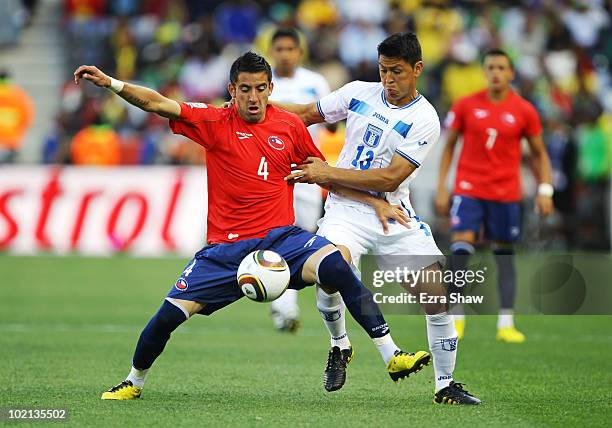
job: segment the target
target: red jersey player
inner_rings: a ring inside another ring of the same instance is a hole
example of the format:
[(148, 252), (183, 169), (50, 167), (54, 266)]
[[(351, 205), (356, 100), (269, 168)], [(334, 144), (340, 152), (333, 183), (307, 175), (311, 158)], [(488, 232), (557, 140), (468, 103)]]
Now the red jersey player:
[[(500, 294), (500, 309), (497, 339), (505, 342), (518, 343), (525, 341), (525, 336), (514, 327), (513, 312), (516, 277), (513, 259), (513, 244), (520, 236), (520, 210), (521, 190), (520, 177), (521, 141), (524, 137), (529, 144), (539, 182), (536, 209), (542, 215), (547, 215), (553, 210), (550, 162), (541, 135), (541, 125), (535, 108), (509, 87), (514, 75), (512, 62), (504, 51), (496, 49), (485, 53), (483, 67), (488, 84), (487, 89), (461, 99), (453, 105), (446, 120), (447, 132), (447, 141), (440, 166), (436, 207), (439, 213), (445, 215), (449, 212), (449, 193), (445, 185), (458, 135), (463, 135), (463, 145), (459, 157), (450, 210), (451, 222), (451, 265), (453, 269), (465, 269), (469, 255), (474, 252), (474, 244), (480, 231), (484, 229), (484, 238), (492, 242), (498, 269), (498, 286)], [(455, 317), (459, 339), (463, 336), (465, 324), (462, 308), (458, 306)]]
[[(242, 294), (236, 282), (236, 273), (241, 260), (252, 251), (265, 249), (275, 251), (287, 261), (291, 275), (289, 288), (299, 289), (316, 282), (340, 293), (349, 311), (379, 347), (392, 342), (388, 327), (369, 290), (364, 287), (335, 247), (326, 239), (294, 226), (293, 186), (283, 179), (290, 173), (292, 163), (300, 163), (310, 156), (321, 157), (304, 125), (297, 116), (266, 104), (272, 89), (270, 65), (261, 56), (249, 52), (236, 59), (231, 68), (228, 89), (236, 103), (229, 109), (220, 109), (204, 104), (179, 103), (147, 88), (114, 80), (93, 66), (81, 66), (74, 73), (76, 82), (83, 78), (99, 86), (108, 88), (133, 105), (169, 118), (172, 130), (188, 137), (206, 148), (209, 202), (207, 246), (195, 254), (171, 289), (159, 310), (142, 331), (133, 356), (132, 368), (126, 380), (102, 394), (102, 399), (125, 400), (139, 398), (148, 370), (163, 350), (173, 331), (193, 314), (209, 315), (241, 298)], [(398, 350), (387, 367), (392, 379), (402, 378), (422, 368), (423, 359)], [(340, 189), (346, 195), (377, 206), (387, 203), (365, 193), (349, 189)], [(408, 219), (401, 211), (390, 208), (387, 215), (405, 225)]]

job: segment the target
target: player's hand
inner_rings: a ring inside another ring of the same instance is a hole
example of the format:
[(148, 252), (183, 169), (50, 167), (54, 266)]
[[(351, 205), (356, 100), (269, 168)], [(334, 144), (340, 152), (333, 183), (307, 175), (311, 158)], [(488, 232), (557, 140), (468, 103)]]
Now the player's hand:
[(389, 231), (389, 221), (395, 221), (407, 228), (411, 228), (410, 219), (400, 205), (392, 205), (380, 198), (379, 202), (373, 204), (377, 217), (381, 223), (383, 228), (384, 234), (387, 235)]
[(553, 197), (538, 195), (535, 201), (535, 209), (538, 214), (542, 216), (547, 216), (551, 214), (554, 210), (553, 201)]
[(324, 161), (315, 157), (308, 157), (304, 162), (304, 163), (296, 167), (297, 171), (285, 177), (285, 180), (292, 184), (297, 183), (324, 184), (329, 182), (329, 174), (331, 167)]
[(436, 194), (435, 201), (435, 207), (438, 214), (442, 216), (447, 216), (449, 212), (450, 192), (445, 188), (438, 190)]
[(75, 84), (79, 85), (79, 80), (83, 79), (87, 80), (100, 87), (109, 87), (111, 83), (111, 78), (96, 67), (84, 65), (77, 68), (74, 73), (74, 78)]

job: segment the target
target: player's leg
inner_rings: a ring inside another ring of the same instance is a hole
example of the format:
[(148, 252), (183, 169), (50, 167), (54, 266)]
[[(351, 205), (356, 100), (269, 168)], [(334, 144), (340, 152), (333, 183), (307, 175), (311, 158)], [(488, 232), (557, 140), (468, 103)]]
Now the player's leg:
[[(484, 215), (484, 210), (481, 202), (475, 199), (463, 196), (455, 195), (452, 204), (450, 211), (451, 227), (451, 239), (449, 263), (449, 267), (455, 278), (455, 272), (465, 270), (468, 264), (470, 256), (475, 252), (474, 245), (476, 241), (477, 234), (481, 226)], [(465, 318), (464, 309), (462, 304), (458, 304), (449, 310), (454, 316), (456, 329), (459, 341), (463, 338), (465, 327)], [(463, 293), (463, 287), (459, 287), (453, 283), (449, 288), (449, 293)]]
[(101, 398), (105, 400), (125, 400), (139, 397), (143, 388), (150, 368), (154, 362), (164, 349), (170, 337), (171, 333), (192, 315), (202, 309), (203, 305), (198, 303), (166, 298), (157, 312), (149, 321), (142, 331), (137, 342), (132, 361), (132, 366), (125, 380), (116, 386), (103, 393)]
[[(103, 393), (101, 398), (107, 400), (125, 400), (139, 398), (150, 368), (163, 351), (173, 332), (192, 315), (196, 313), (208, 315), (240, 298), (241, 294), (238, 287), (225, 287), (219, 284), (235, 281), (235, 269), (220, 268), (218, 264), (211, 264), (206, 259), (193, 258), (173, 286), (157, 312), (149, 321), (140, 334), (133, 356), (131, 369), (126, 379), (114, 387)], [(206, 303), (207, 299), (216, 303)]]
[[(330, 348), (324, 372), (323, 380), (324, 388), (330, 392), (340, 389), (344, 384), (346, 380), (346, 370), (348, 365), (352, 360), (354, 356), (354, 349), (351, 344), (346, 330), (345, 319), (345, 305), (339, 292), (335, 289), (327, 290), (319, 284), (316, 284), (316, 302), (317, 308), (330, 335)], [(352, 263), (350, 250), (344, 246), (336, 246), (342, 255), (343, 259), (348, 263)]]
[(297, 332), (299, 325), (299, 310), (297, 290), (288, 289), (279, 297), (270, 303), (270, 315), (272, 319), (274, 327), (279, 331), (293, 333)]
[[(351, 344), (346, 330), (345, 321), (345, 306), (340, 293), (336, 290), (326, 290), (322, 285), (316, 284), (316, 300), (317, 308), (330, 335), (330, 342), (331, 348), (337, 347), (341, 350), (346, 350), (351, 349)], [(350, 264), (352, 261), (350, 250), (345, 246), (341, 245), (337, 247), (345, 261)]]
[[(357, 267), (359, 263), (361, 256), (371, 250), (377, 234), (382, 233), (381, 225), (376, 217), (349, 207), (339, 205), (329, 208), (320, 224), (317, 234), (325, 237), (337, 246), (345, 259), (350, 265), (356, 277), (360, 280), (361, 275)], [(324, 287), (320, 287), (317, 296), (317, 305), (323, 317), (332, 337), (332, 348), (328, 357), (328, 363), (324, 376), (324, 384), (327, 390), (333, 390), (341, 388), (344, 383), (345, 375), (344, 370), (335, 370), (332, 363), (343, 355), (352, 357), (353, 351), (345, 329), (344, 307), (342, 298), (337, 292), (332, 294), (326, 293)], [(389, 335), (373, 340), (383, 360), (388, 367), (391, 377), (404, 377), (407, 363), (414, 356), (402, 352)], [(427, 353), (423, 352), (414, 358), (428, 359)], [(421, 367), (417, 364), (414, 371)], [(343, 338), (339, 342), (334, 338)], [(337, 345), (341, 350), (334, 350)]]
[(430, 351), (433, 357), (433, 362), (435, 378), (435, 389), (434, 402), (444, 404), (479, 404), (481, 401), (462, 388), (461, 384), (454, 381), (454, 375), (457, 353), (457, 334), (453, 320), (453, 316), (448, 313), (448, 305), (442, 302), (441, 296), (445, 296), (446, 292), (442, 278), (442, 273), (439, 263), (434, 263), (423, 270), (418, 284), (403, 284), (409, 291), (417, 295), (424, 295), (433, 297), (433, 299), (426, 298), (424, 301), (433, 303), (421, 304), (426, 314), (427, 334)]
[(478, 404), (479, 401), (459, 388), (454, 382), (453, 375), (455, 367), (457, 351), (457, 335), (453, 321), (453, 316), (448, 313), (447, 291), (444, 285), (443, 273), (441, 267), (444, 262), (444, 257), (435, 242), (428, 225), (415, 216), (414, 218), (417, 225), (408, 230), (400, 225), (391, 225), (387, 235), (379, 237), (375, 250), (379, 269), (391, 272), (415, 272), (413, 276), (408, 276), (402, 284), (409, 292), (417, 296), (426, 315), (428, 343), (433, 358), (436, 398), (453, 396), (452, 400), (461, 404)]
[(302, 271), (302, 278), (304, 282), (316, 282), (328, 290), (335, 289), (339, 292), (347, 308), (353, 317), (372, 339), (386, 364), (391, 378), (396, 381), (422, 369), (430, 360), (430, 355), (424, 351), (413, 353), (406, 353), (400, 350), (392, 339), (388, 326), (374, 299), (372, 294), (361, 282), (337, 249), (330, 245), (320, 249), (309, 257), (304, 264)]
[[(345, 317), (346, 307), (339, 292), (334, 289), (327, 289), (323, 286), (316, 284), (316, 300), (317, 308), (330, 335), (330, 348), (324, 372), (324, 388), (329, 392), (341, 389), (346, 380), (346, 370), (354, 355), (354, 349), (351, 344), (346, 328)], [(342, 206), (327, 211), (324, 218), (320, 221), (317, 235), (323, 236), (336, 245), (343, 258), (351, 267), (356, 276), (360, 279), (360, 273), (357, 267), (359, 263), (360, 256), (367, 251), (363, 241), (351, 231), (346, 222), (346, 215), (338, 210), (344, 211)], [(340, 241), (344, 245), (337, 245)]]
[(485, 237), (493, 241), (492, 246), (497, 268), (497, 280), (500, 302), (500, 307), (497, 325), (497, 339), (509, 343), (521, 343), (525, 341), (525, 336), (514, 325), (513, 313), (517, 282), (516, 270), (514, 260), (514, 242), (520, 238), (520, 205), (516, 203), (502, 203), (490, 202), (487, 207), (487, 213), (485, 225)]
[[(361, 256), (368, 251), (368, 242), (360, 235), (356, 229), (346, 222), (346, 218), (352, 214), (345, 212), (346, 208), (340, 206), (327, 211), (324, 218), (320, 221), (317, 235), (324, 237), (338, 248), (343, 258), (351, 267), (356, 276), (360, 279), (360, 273), (357, 267)], [(331, 348), (338, 347), (342, 350), (349, 350), (351, 346), (345, 326), (345, 305), (339, 292), (334, 289), (330, 290), (318, 284), (316, 293), (317, 307), (330, 334)]]

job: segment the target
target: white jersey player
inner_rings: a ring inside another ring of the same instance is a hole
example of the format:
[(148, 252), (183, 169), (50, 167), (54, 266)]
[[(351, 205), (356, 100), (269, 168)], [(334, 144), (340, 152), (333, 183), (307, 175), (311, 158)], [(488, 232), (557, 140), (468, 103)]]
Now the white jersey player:
[[(411, 101), (402, 107), (396, 107), (386, 100), (384, 88), (381, 83), (355, 81), (348, 84), (317, 102), (317, 107), (324, 120), (330, 122), (347, 119), (346, 139), (337, 163), (338, 168), (362, 171), (389, 167), (395, 156), (409, 163), (415, 170), (392, 191), (379, 191), (392, 205), (401, 205), (414, 222), (411, 230), (397, 224), (389, 226), (389, 232), (385, 235), (371, 206), (337, 195), (331, 192), (325, 206), (325, 215), (318, 232), (333, 242), (340, 243), (349, 248), (356, 267), (362, 254), (368, 252), (378, 255), (414, 255), (410, 269), (421, 269), (443, 259), (442, 254), (436, 245), (428, 225), (420, 220), (411, 205), (409, 197), (409, 184), (418, 173), (421, 164), (429, 151), (439, 138), (440, 124), (436, 111), (426, 98), (419, 94)], [(380, 256), (379, 265), (389, 261)]]
[[(318, 232), (335, 244), (348, 247), (355, 265), (366, 252), (376, 255), (380, 270), (394, 271), (398, 268), (424, 272), (426, 281), (415, 283), (409, 279), (402, 281), (403, 285), (417, 295), (435, 296), (435, 302), (421, 305), (426, 313), (429, 346), (434, 359), (435, 385), (435, 402), (446, 404), (479, 404), (479, 400), (464, 390), (461, 384), (453, 381), (457, 347), (457, 335), (451, 315), (447, 314), (448, 305), (440, 298), (446, 293), (439, 274), (442, 254), (436, 245), (428, 225), (422, 222), (413, 210), (409, 200), (409, 184), (417, 173), (432, 145), (437, 143), (440, 132), (439, 118), (434, 108), (416, 89), (416, 81), (423, 68), (420, 44), (413, 33), (391, 35), (378, 46), (379, 70), (382, 83), (352, 82), (315, 103), (282, 107), (298, 114), (306, 124), (347, 119), (345, 143), (336, 168), (331, 167), (320, 159), (310, 158), (286, 179), (296, 182), (318, 183), (330, 187), (332, 192), (326, 203), (326, 211)], [(317, 288), (317, 305), (331, 336), (332, 350), (329, 355), (323, 382), (328, 390), (338, 390), (344, 383), (346, 367), (353, 353), (344, 324), (344, 309), (341, 297)], [(346, 199), (333, 193), (333, 185), (338, 185), (376, 192), (393, 204), (401, 205), (413, 220), (410, 230), (399, 224), (388, 224), (386, 234), (374, 211), (363, 204)], [(398, 350), (397, 345), (389, 341), (390, 356)]]
[[(279, 29), (272, 36), (270, 53), (274, 64), (272, 80), (274, 85), (274, 91), (269, 99), (283, 103), (293, 103), (304, 104), (313, 102), (330, 93), (329, 85), (323, 76), (315, 72), (299, 66), (302, 56), (299, 37), (296, 31), (292, 29)], [(296, 224), (306, 230), (314, 232), (323, 212), (321, 189), (316, 184), (302, 184), (295, 185), (294, 194), (294, 201)], [(287, 290), (281, 297), (271, 303), (271, 313), (275, 327), (280, 330), (293, 332), (298, 328), (299, 310), (296, 290)], [(316, 124), (309, 127), (309, 131), (315, 143), (322, 126)]]

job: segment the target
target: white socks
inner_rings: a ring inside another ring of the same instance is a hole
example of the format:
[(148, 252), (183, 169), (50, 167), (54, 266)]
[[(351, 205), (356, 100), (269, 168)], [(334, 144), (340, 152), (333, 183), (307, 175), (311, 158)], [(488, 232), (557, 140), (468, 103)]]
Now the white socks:
[[(341, 349), (348, 349), (351, 345), (346, 332), (345, 321), (345, 306), (339, 293), (327, 294), (317, 284), (316, 291), (317, 307), (331, 336), (330, 342), (332, 347), (337, 346)], [(385, 336), (372, 339), (385, 363), (388, 364), (391, 359), (399, 348), (394, 342), (390, 334), (386, 334)]]
[(513, 319), (513, 310), (511, 309), (500, 309), (497, 324), (497, 329), (500, 329), (514, 326)]
[(390, 334), (389, 333), (379, 338), (372, 338), (372, 340), (376, 346), (382, 358), (387, 366), (389, 362), (394, 355), (396, 351), (400, 350), (394, 342)]
[(146, 378), (149, 369), (141, 370), (135, 369), (137, 368), (132, 367), (126, 379), (127, 380), (131, 381), (134, 386), (142, 388), (144, 385)]
[(341, 349), (348, 349), (351, 345), (346, 331), (345, 322), (345, 307), (339, 292), (328, 294), (318, 285), (316, 285), (316, 295), (317, 307), (330, 334), (330, 339), (331, 347), (337, 346)]
[(436, 315), (426, 315), (428, 341), (433, 360), (435, 379), (435, 388), (436, 392), (448, 386), (453, 379), (453, 374), (455, 366), (457, 350), (457, 333), (454, 326), (453, 317), (444, 312)]

